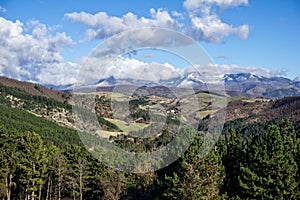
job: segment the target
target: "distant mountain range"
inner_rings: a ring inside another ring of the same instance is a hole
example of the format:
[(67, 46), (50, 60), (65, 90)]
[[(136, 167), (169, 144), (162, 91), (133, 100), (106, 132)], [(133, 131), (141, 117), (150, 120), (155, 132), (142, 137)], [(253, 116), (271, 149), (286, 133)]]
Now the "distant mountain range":
[[(210, 83), (210, 88), (213, 88), (214, 92), (218, 92), (220, 84), (224, 85), (226, 93), (230, 96), (266, 97), (267, 98), (280, 98), (290, 96), (300, 96), (300, 76), (292, 80), (288, 78), (280, 77), (266, 77), (248, 73), (234, 73), (230, 74), (224, 74), (219, 77), (219, 83)], [(187, 88), (193, 88), (196, 92), (201, 91), (209, 91), (204, 76), (199, 73), (193, 72), (186, 72), (183, 76), (173, 77), (168, 79), (164, 79), (159, 77), (155, 77), (155, 81), (151, 81), (151, 79), (143, 80), (136, 78), (117, 78), (114, 76), (110, 76), (107, 78), (100, 79), (94, 83), (85, 87), (96, 89), (98, 91), (112, 91), (117, 86), (128, 86), (148, 88), (152, 91), (151, 88), (161, 86), (167, 88), (176, 88), (180, 89)], [(76, 86), (72, 84), (64, 85), (45, 84), (44, 86), (51, 89), (42, 91), (43, 95), (47, 94), (51, 90), (50, 97), (63, 101), (63, 98), (57, 96), (62, 95), (52, 90), (71, 92)], [(23, 89), (34, 88), (34, 90), (38, 92), (36, 84), (16, 81), (5, 77), (0, 77), (0, 83), (7, 84), (13, 86), (20, 85)], [(163, 92), (162, 87), (159, 91)]]
[[(217, 83), (210, 83), (210, 85), (215, 86), (214, 89), (218, 90), (218, 85), (223, 84), (228, 95), (233, 96), (247, 96), (256, 97), (279, 98), (287, 96), (300, 96), (300, 77), (293, 80), (287, 78), (281, 77), (264, 77), (249, 73), (237, 73), (235, 74), (224, 74), (221, 80), (221, 82)], [(128, 85), (139, 87), (154, 87), (161, 86), (173, 88), (193, 88), (197, 91), (204, 91), (208, 90), (207, 86), (205, 82), (199, 73), (191, 72), (184, 75), (185, 76), (168, 79), (167, 80), (163, 79), (156, 82), (149, 80), (145, 81), (132, 78), (115, 78), (113, 75), (107, 78), (101, 79), (94, 84), (89, 86), (97, 89), (99, 91), (103, 90), (105, 91), (110, 90), (107, 88), (112, 88), (116, 86)], [(65, 86), (57, 86), (52, 88), (60, 90), (72, 90), (73, 85), (69, 85)]]
[(273, 98), (278, 98), (288, 96), (300, 96), (300, 81), (296, 79), (295, 80), (291, 80), (287, 78), (281, 77), (272, 77), (268, 78), (266, 77), (258, 76), (248, 73), (240, 73), (238, 74), (225, 74), (223, 78), (225, 85), (227, 91), (236, 91), (241, 93), (241, 94), (253, 96), (259, 96)]

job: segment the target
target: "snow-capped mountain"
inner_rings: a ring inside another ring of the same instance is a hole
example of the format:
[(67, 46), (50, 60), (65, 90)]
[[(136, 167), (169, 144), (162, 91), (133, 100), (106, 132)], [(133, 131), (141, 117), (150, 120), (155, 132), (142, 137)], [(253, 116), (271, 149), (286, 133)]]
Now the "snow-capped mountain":
[[(203, 74), (193, 71), (188, 70), (180, 74), (176, 72), (169, 73), (168, 77), (157, 72), (153, 76), (143, 79), (142, 73), (139, 77), (135, 76), (129, 78), (128, 76), (123, 78), (118, 75), (120, 77), (110, 76), (99, 80), (89, 87), (94, 87), (98, 88), (105, 87), (111, 87), (125, 85), (130, 85), (138, 87), (153, 87), (160, 86), (176, 88), (196, 88), (199, 90), (207, 90), (207, 84), (214, 85), (217, 91), (220, 84), (224, 84), (226, 90), (229, 94), (255, 96), (260, 96), (273, 98), (277, 98), (287, 96), (300, 96), (300, 80), (297, 78), (293, 80), (282, 77), (264, 77), (249, 73), (226, 73), (219, 78), (217, 82), (209, 83), (204, 80), (209, 80)], [(64, 90), (64, 86), (60, 86), (56, 89)], [(66, 88), (72, 88), (69, 84)]]
[(97, 86), (102, 87), (106, 86), (125, 85), (147, 86), (156, 86), (177, 87), (193, 87), (198, 86), (204, 84), (204, 82), (201, 78), (201, 76), (199, 73), (191, 72), (193, 73), (189, 73), (182, 76), (178, 75), (177, 77), (173, 77), (168, 79), (160, 79), (157, 81), (149, 80), (143, 80), (131, 78), (120, 78), (118, 79), (113, 76), (111, 76), (106, 79), (100, 79), (96, 84)]
[(114, 76), (110, 76), (109, 78), (105, 79), (100, 79), (97, 83), (96, 85), (99, 86), (109, 86), (116, 85), (117, 83), (117, 81)]
[(300, 75), (293, 80), (295, 82), (300, 82)]
[(237, 83), (244, 82), (250, 80), (254, 80), (252, 81), (258, 80), (262, 77), (258, 76), (257, 76), (250, 73), (238, 73), (236, 74), (227, 74), (223, 75), (223, 79), (224, 83)]

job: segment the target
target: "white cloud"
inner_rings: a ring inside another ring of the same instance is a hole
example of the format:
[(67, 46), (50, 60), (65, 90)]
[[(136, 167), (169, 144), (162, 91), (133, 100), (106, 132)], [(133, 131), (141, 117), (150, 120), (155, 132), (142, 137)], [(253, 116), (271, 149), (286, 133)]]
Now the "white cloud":
[(37, 79), (39, 83), (46, 84), (65, 85), (70, 84), (74, 84), (77, 82), (76, 77), (77, 79), (77, 74), (79, 70), (79, 66), (75, 63), (69, 62), (59, 62), (55, 63), (46, 63), (45, 65), (36, 76)]
[(69, 13), (65, 14), (66, 17), (76, 22), (80, 22), (91, 28), (86, 32), (86, 39), (93, 39), (95, 38), (102, 39), (127, 30), (146, 27), (159, 27), (163, 28), (176, 29), (177, 23), (170, 15), (167, 10), (161, 9), (156, 10), (152, 8), (150, 10), (151, 18), (147, 18), (143, 17), (139, 18), (134, 14), (130, 12), (121, 17), (109, 16), (107, 13), (103, 12), (96, 13), (95, 15), (83, 12), (77, 13), (78, 12)]
[(148, 63), (131, 58), (127, 58), (119, 57), (113, 60), (94, 57), (85, 57), (79, 64), (82, 68), (78, 72), (78, 78), (77, 83), (80, 84), (82, 83), (87, 84), (92, 84), (98, 81), (99, 79), (108, 78), (112, 76), (118, 79), (131, 79), (136, 80), (157, 82), (174, 78), (180, 77), (181, 70), (168, 63), (155, 63), (157, 62)]
[(65, 46), (69, 46), (73, 43), (72, 39), (64, 33), (59, 33), (51, 34), (45, 24), (41, 24), (37, 21), (32, 21), (25, 25), (18, 20), (13, 22), (0, 17), (0, 42), (1, 46), (0, 51), (0, 74), (19, 79), (28, 80), (35, 80), (41, 69), (50, 64), (55, 63), (60, 63), (64, 62), (60, 52)]
[(0, 13), (5, 13), (7, 10), (3, 7), (0, 5)]
[(176, 11), (172, 11), (172, 13), (171, 13), (173, 17), (183, 20), (181, 19), (184, 19), (184, 14)]
[[(196, 1), (188, 0), (184, 2), (187, 13), (180, 13), (176, 11), (172, 11), (171, 14), (166, 10), (161, 8), (156, 10), (151, 7), (150, 12), (151, 18), (141, 17), (139, 18), (134, 14), (130, 12), (120, 17), (111, 16), (104, 12), (100, 12), (93, 15), (85, 12), (80, 12), (66, 13), (65, 16), (72, 21), (85, 24), (88, 28), (85, 35), (85, 40), (102, 39), (107, 38), (115, 34), (125, 31), (140, 28), (151, 27), (155, 27), (171, 29), (177, 31), (184, 32), (196, 40), (217, 43), (223, 42), (225, 37), (231, 35), (235, 35), (242, 39), (247, 39), (249, 31), (249, 26), (245, 24), (235, 27), (222, 21), (218, 15), (214, 11), (213, 6), (218, 6), (224, 8), (249, 3), (245, 0), (224, 0), (220, 1), (216, 0), (200, 0)], [(188, 21), (192, 24), (190, 26), (186, 21), (184, 24), (179, 22), (185, 19), (186, 16)], [(160, 38), (160, 32), (157, 33), (157, 38)]]
[[(286, 75), (285, 72), (281, 71), (274, 71), (269, 69), (257, 67), (255, 66), (242, 66), (231, 64), (232, 65), (225, 64), (221, 65), (215, 64), (215, 65), (218, 69), (220, 74), (224, 75), (225, 74), (231, 74), (244, 73), (248, 73), (253, 74), (259, 76), (267, 77), (282, 76)], [(206, 70), (206, 73), (210, 72), (209, 71)]]
[(243, 4), (246, 5), (248, 4), (248, 0), (186, 0), (184, 3), (184, 7), (189, 10), (197, 9), (201, 9), (205, 7), (205, 6), (209, 6), (216, 5), (221, 7), (224, 8), (238, 6)]
[(236, 35), (240, 38), (242, 39), (246, 39), (248, 35), (249, 31), (249, 26), (247, 25), (242, 25), (237, 27), (233, 27), (233, 26), (226, 23), (222, 22), (218, 16), (214, 14), (215, 15), (210, 15), (202, 17), (191, 15), (192, 30), (192, 34), (196, 40), (202, 40), (210, 42), (219, 43), (223, 42), (225, 37), (232, 34)]
[(178, 32), (167, 29), (149, 28), (144, 28), (142, 29), (136, 29), (128, 31), (123, 32), (112, 37), (104, 41), (101, 45), (96, 48), (92, 50), (90, 56), (99, 58), (108, 57), (116, 57), (125, 54), (134, 54), (135, 50), (143, 48), (164, 49), (170, 49), (190, 45), (196, 45), (194, 41), (190, 38), (178, 33)]
[(242, 5), (247, 5), (249, 0), (187, 0), (184, 2), (184, 6), (187, 10), (189, 14), (190, 19), (192, 28), (186, 31), (187, 33), (197, 40), (203, 40), (209, 42), (218, 43), (222, 43), (226, 36), (232, 35), (236, 35), (241, 39), (247, 39), (249, 32), (249, 25), (245, 24), (238, 26), (234, 27), (234, 26), (228, 23), (223, 22), (220, 17), (220, 12), (216, 12), (216, 8), (227, 9), (225, 8), (232, 7)]
[(105, 77), (113, 76), (116, 78), (131, 79), (149, 81), (158, 82), (164, 80), (168, 80), (174, 78), (178, 78), (180, 75), (177, 69), (172, 65), (168, 63), (146, 63), (135, 59), (125, 58), (126, 59), (121, 59), (113, 65), (108, 69), (110, 70), (106, 71)]

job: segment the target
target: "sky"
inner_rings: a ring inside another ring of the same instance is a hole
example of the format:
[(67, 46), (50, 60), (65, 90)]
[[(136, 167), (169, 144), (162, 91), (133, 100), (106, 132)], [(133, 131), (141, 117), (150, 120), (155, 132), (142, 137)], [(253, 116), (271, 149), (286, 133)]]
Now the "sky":
[[(222, 73), (251, 72), (255, 74), (266, 76), (283, 76), (293, 79), (300, 75), (300, 1), (296, 0), (188, 0), (181, 1), (171, 0), (51, 0), (0, 0), (0, 75), (11, 77), (16, 79), (56, 85), (74, 83), (82, 66), (92, 62), (90, 57), (92, 50), (108, 39), (122, 32), (145, 27), (155, 27), (173, 30), (179, 33), (191, 38), (204, 49)], [(162, 68), (166, 67), (185, 68), (189, 63), (164, 52), (151, 49), (145, 49), (129, 56), (123, 56), (128, 67), (144, 65), (150, 63), (160, 63)], [(143, 44), (143, 46), (157, 44), (167, 37), (158, 31), (155, 35), (155, 39), (151, 38), (151, 43)], [(141, 41), (146, 37), (136, 34), (135, 41)]]

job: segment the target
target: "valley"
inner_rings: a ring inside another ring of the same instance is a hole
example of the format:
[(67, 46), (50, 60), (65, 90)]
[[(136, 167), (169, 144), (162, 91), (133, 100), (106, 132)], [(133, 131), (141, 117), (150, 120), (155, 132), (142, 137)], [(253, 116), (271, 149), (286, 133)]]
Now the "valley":
[[(232, 163), (242, 163), (252, 170), (256, 170), (252, 165), (240, 159), (239, 155), (245, 152), (245, 156), (250, 156), (254, 147), (266, 155), (273, 152), (273, 150), (263, 150), (259, 145), (246, 143), (259, 141), (258, 137), (264, 141), (271, 141), (286, 149), (284, 154), (274, 150), (282, 160), (287, 153), (300, 138), (300, 96), (277, 98), (279, 99), (213, 93), (206, 91), (193, 91), (184, 88), (148, 87), (135, 87), (135, 93), (127, 86), (117, 86), (128, 90), (114, 90), (114, 87), (109, 88), (99, 88), (95, 91), (91, 90), (68, 93), (46, 88), (40, 85), (4, 78), (5, 82), (0, 82), (0, 146), (3, 152), (7, 145), (16, 146), (17, 150), (7, 148), (7, 154), (2, 155), (6, 160), (10, 160), (9, 152), (17, 151), (25, 155), (24, 151), (33, 147), (36, 143), (33, 159), (39, 154), (48, 155), (49, 159), (44, 161), (44, 165), (36, 169), (43, 176), (35, 175), (36, 179), (41, 181), (40, 190), (33, 190), (43, 196), (64, 194), (63, 199), (79, 196), (81, 187), (70, 187), (74, 184), (84, 184), (85, 192), (80, 192), (83, 196), (87, 197), (92, 194), (97, 196), (90, 199), (104, 199), (117, 187), (119, 193), (125, 199), (129, 199), (133, 196), (138, 196), (137, 199), (142, 198), (147, 194), (151, 199), (168, 193), (175, 186), (169, 183), (169, 179), (176, 180), (179, 175), (184, 184), (180, 186), (184, 189), (188, 187), (198, 187), (199, 183), (187, 184), (186, 177), (194, 177), (193, 170), (186, 168), (186, 164), (205, 170), (205, 174), (200, 173), (201, 179), (206, 181), (211, 180), (209, 188), (213, 188), (215, 192), (202, 195), (221, 196), (225, 199), (238, 196), (243, 196), (245, 189), (236, 182), (238, 178), (231, 171), (235, 172), (240, 177), (245, 179), (248, 174)], [(220, 126), (224, 127), (213, 148), (204, 159), (199, 159), (198, 150), (204, 142), (211, 125)], [(180, 154), (176, 151), (168, 151), (167, 146), (173, 142), (178, 147), (190, 141), (191, 143), (186, 152)], [(31, 174), (18, 167), (28, 163), (20, 159), (18, 166), (13, 165), (17, 171), (8, 171), (15, 174), (12, 180), (17, 181), (22, 180), (20, 173)], [(164, 168), (154, 171), (159, 165), (167, 165), (169, 159), (175, 156), (179, 159)], [(293, 187), (285, 187), (289, 195), (298, 195), (297, 190)], [(25, 195), (25, 191), (12, 189), (12, 196), (16, 199), (16, 194)], [(145, 159), (142, 155), (151, 155), (161, 151), (161, 157), (152, 157)], [(296, 154), (289, 153), (293, 162), (298, 164)], [(92, 176), (77, 177), (79, 173), (96, 174)], [(241, 192), (231, 189), (228, 185), (234, 184)], [(8, 169), (6, 161), (0, 163), (3, 169)], [(140, 183), (146, 181), (145, 186), (147, 190), (140, 188)], [(286, 134), (286, 141), (280, 134), (276, 136), (278, 131)], [(260, 176), (269, 176), (273, 168)], [(285, 178), (285, 182), (296, 180), (296, 174), (293, 179)], [(28, 142), (24, 144), (23, 140), (36, 140), (35, 143)], [(124, 182), (123, 186), (115, 186), (120, 180)], [(144, 192), (131, 191), (131, 186)], [(114, 148), (120, 148), (122, 152), (114, 152)], [(0, 178), (7, 175), (0, 170)], [(137, 174), (126, 172), (126, 170), (134, 170)], [(115, 168), (104, 166), (108, 162)], [(48, 191), (47, 187), (53, 184), (53, 188)], [(56, 185), (69, 189), (64, 191)], [(274, 156), (266, 159), (273, 162)], [(293, 163), (289, 169), (295, 171)], [(90, 187), (100, 188), (90, 191)], [(23, 182), (16, 182), (23, 187)], [(22, 151), (22, 147), (26, 144), (26, 148)], [(115, 169), (125, 169), (124, 172)], [(220, 180), (214, 186), (215, 180)], [(55, 172), (56, 167), (61, 171)], [(52, 184), (51, 179), (57, 181)], [(226, 194), (220, 191), (227, 190)], [(267, 187), (263, 184), (259, 187)]]
[[(122, 92), (114, 92), (113, 87), (105, 89), (106, 87), (98, 89), (90, 94), (89, 100), (94, 101), (95, 111), (96, 115), (102, 119), (98, 132), (98, 134), (101, 138), (101, 128), (103, 132), (103, 137), (116, 136), (119, 134), (127, 134), (131, 132), (140, 131), (158, 122), (176, 124), (184, 123), (190, 118), (189, 124), (192, 125), (198, 122), (208, 124), (209, 120), (213, 119), (215, 114), (221, 111), (226, 111), (226, 116), (225, 122), (243, 119), (248, 123), (268, 121), (274, 119), (283, 117), (299, 123), (299, 98), (295, 97), (288, 97), (280, 99), (274, 99), (259, 97), (234, 96), (213, 94), (203, 91), (199, 91), (193, 94), (188, 90), (173, 88), (173, 92), (164, 87), (145, 87), (140, 88), (132, 95), (128, 94), (130, 90)], [(28, 83), (2, 77), (0, 80), (1, 96), (2, 104), (6, 104), (13, 108), (19, 108), (68, 128), (76, 128), (75, 124), (74, 112), (72, 112), (72, 94), (61, 92), (46, 88), (40, 85)], [(176, 97), (176, 89), (182, 97)], [(215, 105), (211, 105), (211, 100), (215, 100)], [(112, 131), (110, 125), (114, 127)], [(193, 95), (184, 95), (190, 93)]]

